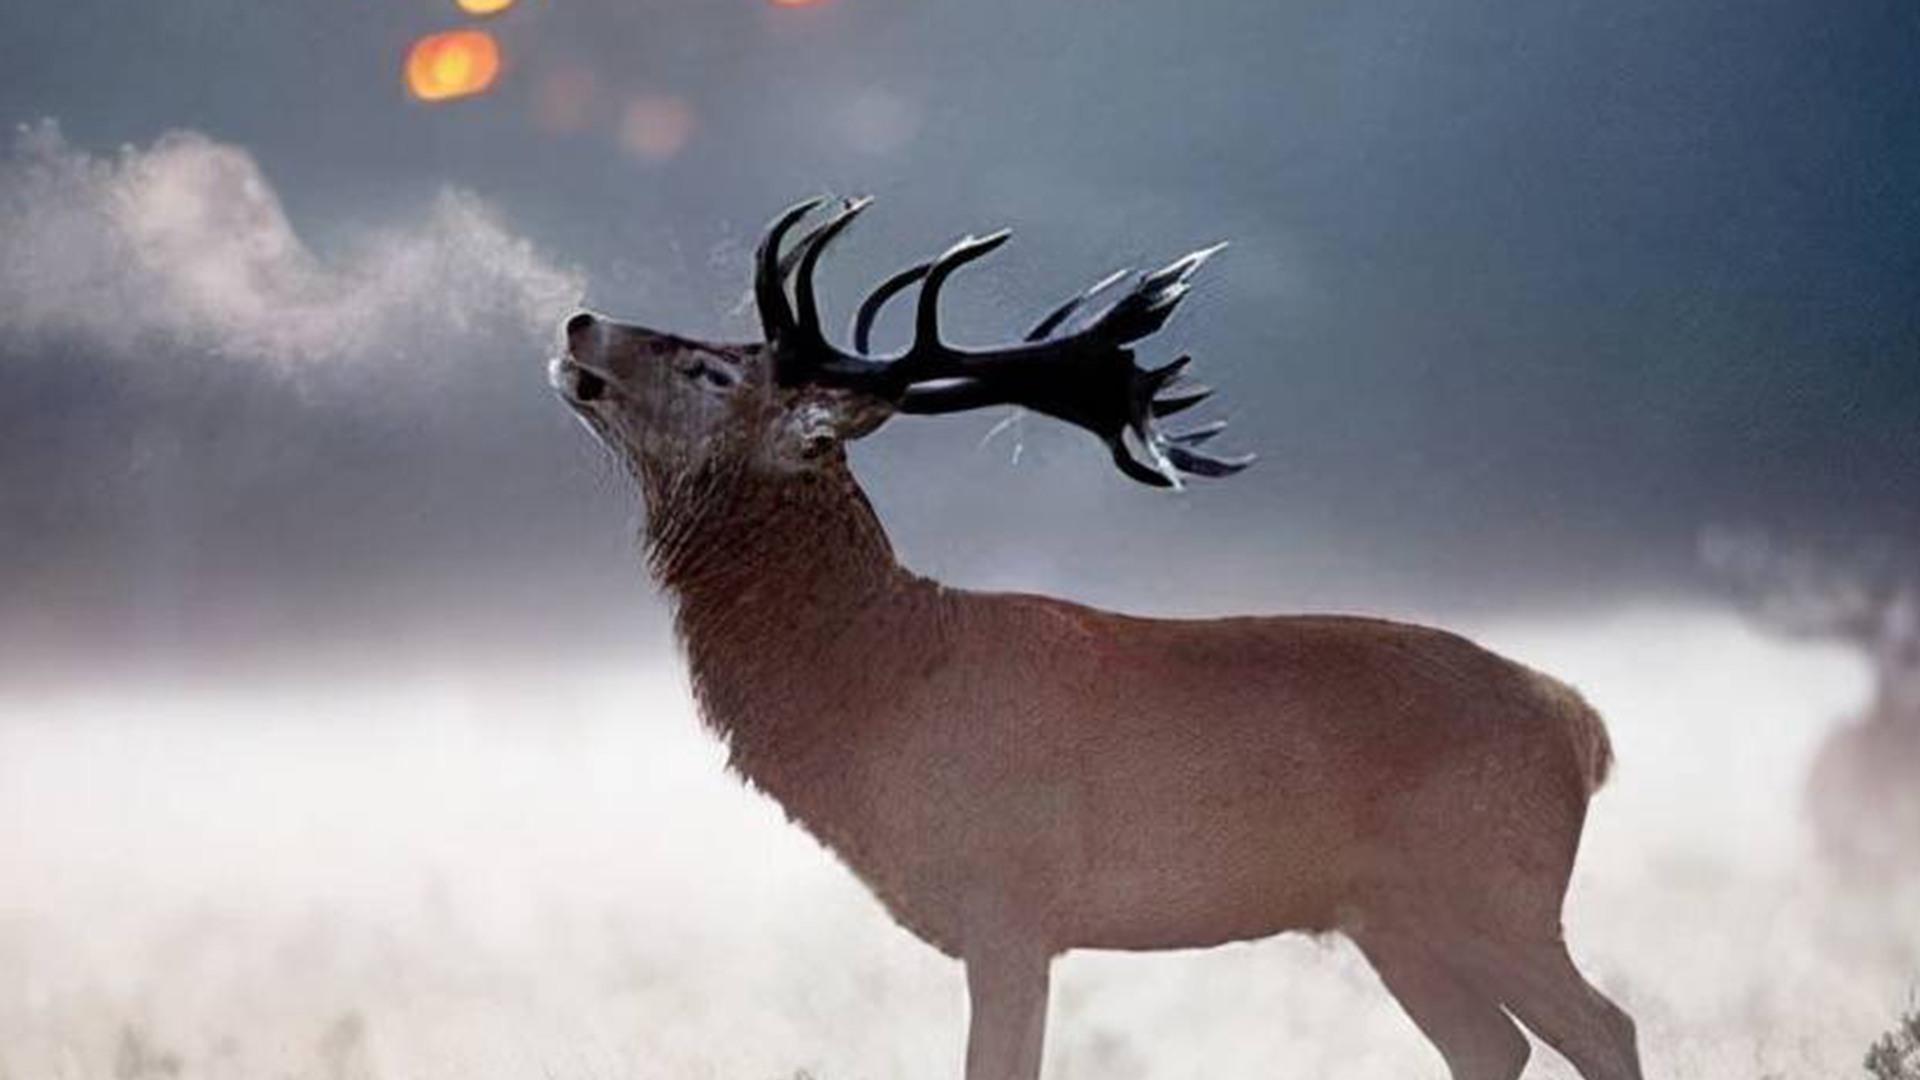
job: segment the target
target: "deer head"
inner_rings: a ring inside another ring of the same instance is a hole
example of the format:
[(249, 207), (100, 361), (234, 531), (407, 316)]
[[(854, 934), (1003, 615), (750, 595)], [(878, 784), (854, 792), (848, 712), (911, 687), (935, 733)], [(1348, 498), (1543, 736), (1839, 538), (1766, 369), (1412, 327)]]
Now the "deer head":
[[(1146, 370), (1135, 364), (1132, 344), (1160, 329), (1189, 288), (1192, 276), (1219, 247), (1198, 250), (1152, 273), (1138, 274), (1097, 314), (1081, 317), (1091, 301), (1126, 281), (1128, 272), (1111, 275), (1049, 313), (1018, 343), (992, 348), (960, 347), (941, 339), (938, 296), (952, 272), (1005, 243), (1008, 232), (963, 239), (936, 258), (909, 268), (882, 282), (855, 312), (849, 350), (829, 342), (822, 329), (813, 278), (821, 253), (868, 207), (870, 199), (850, 200), (787, 249), (783, 241), (792, 229), (827, 201), (822, 197), (791, 207), (770, 226), (756, 252), (754, 294), (766, 340), (748, 344), (705, 343), (580, 312), (565, 324), (567, 354), (551, 363), (549, 380), (574, 410), (627, 463), (650, 493), (716, 475), (793, 473), (844, 468), (844, 443), (873, 431), (895, 413), (934, 414), (1014, 404), (1083, 428), (1101, 439), (1124, 474), (1150, 486), (1179, 487), (1183, 475), (1214, 477), (1237, 473), (1253, 459), (1212, 457), (1196, 448), (1224, 428), (1220, 422), (1170, 434), (1157, 421), (1203, 401), (1210, 389), (1175, 385), (1190, 358)], [(914, 340), (895, 356), (877, 356), (868, 349), (873, 322), (889, 299), (918, 284)]]
[(1701, 557), (1733, 591), (1744, 608), (1762, 625), (1783, 636), (1826, 639), (1846, 643), (1873, 661), (1882, 702), (1907, 711), (1920, 711), (1920, 580), (1901, 570), (1901, 560), (1890, 552), (1878, 552), (1879, 558), (1858, 558), (1852, 566), (1804, 551), (1782, 550), (1752, 533), (1714, 529), (1702, 534)]

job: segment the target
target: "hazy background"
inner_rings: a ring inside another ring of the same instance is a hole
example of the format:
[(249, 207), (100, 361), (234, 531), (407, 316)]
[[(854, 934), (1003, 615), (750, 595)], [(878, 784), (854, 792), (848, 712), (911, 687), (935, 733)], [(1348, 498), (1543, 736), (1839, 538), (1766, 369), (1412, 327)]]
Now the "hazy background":
[[(960, 584), (1041, 589), (1136, 611), (1343, 608), (1456, 624), (1579, 683), (1613, 717), (1624, 765), (1600, 804), (1571, 919), (1583, 959), (1638, 1013), (1663, 1075), (1839, 1075), (1914, 992), (1920, 907), (1828, 879), (1808, 854), (1797, 811), (1806, 757), (1870, 692), (1860, 657), (1748, 630), (1697, 564), (1699, 530), (1734, 523), (1782, 540), (1914, 552), (1920, 520), (1920, 12), (1901, 2), (1086, 3), (526, 0), (491, 21), (508, 66), (490, 95), (433, 107), (407, 99), (399, 74), (409, 41), (472, 21), (441, 0), (317, 5), (63, 0), (0, 9), (0, 295), (0, 1077), (265, 1075), (878, 1076), (951, 1072), (961, 1031), (957, 973), (894, 930), (837, 867), (721, 773), (678, 684), (662, 616), (633, 556), (630, 495), (543, 386), (558, 321), (578, 304), (699, 336), (752, 337), (746, 254), (769, 215), (820, 190), (882, 197), (824, 271), (827, 304), (843, 316), (870, 282), (969, 231), (1012, 225), (1017, 241), (949, 289), (952, 324), (974, 341), (1004, 336), (1105, 271), (1232, 239), (1156, 349), (1192, 349), (1254, 471), (1171, 498), (1125, 482), (1086, 435), (1032, 419), (982, 445), (998, 414), (897, 422), (860, 447), (856, 462), (909, 565)], [(1399, 1075), (1438, 1067), (1347, 950), (1288, 942), (1176, 960), (1073, 959), (1056, 1000), (1055, 1067), (1088, 1076)]]

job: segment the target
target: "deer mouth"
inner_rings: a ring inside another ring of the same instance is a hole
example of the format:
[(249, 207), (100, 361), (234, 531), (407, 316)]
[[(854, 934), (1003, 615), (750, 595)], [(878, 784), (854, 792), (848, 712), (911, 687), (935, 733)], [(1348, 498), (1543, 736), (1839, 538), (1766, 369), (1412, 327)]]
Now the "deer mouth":
[(599, 399), (604, 395), (607, 385), (603, 379), (592, 372), (574, 367), (573, 396), (583, 402), (591, 402)]
[(553, 359), (549, 365), (549, 382), (553, 389), (572, 404), (579, 405), (589, 404), (603, 398), (610, 387), (605, 377), (581, 365), (569, 355)]

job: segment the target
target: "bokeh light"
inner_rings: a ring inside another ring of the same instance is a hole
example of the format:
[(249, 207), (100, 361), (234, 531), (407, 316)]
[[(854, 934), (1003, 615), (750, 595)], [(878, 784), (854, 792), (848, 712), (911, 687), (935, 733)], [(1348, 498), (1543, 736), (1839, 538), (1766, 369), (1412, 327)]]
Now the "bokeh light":
[(618, 140), (626, 150), (636, 156), (649, 161), (664, 161), (677, 155), (691, 135), (695, 124), (694, 110), (684, 101), (672, 96), (653, 95), (634, 98), (628, 105), (623, 115)]
[(460, 10), (470, 15), (485, 16), (497, 14), (504, 11), (513, 6), (516, 0), (455, 0)]
[(420, 39), (410, 48), (405, 65), (406, 82), (413, 95), (422, 101), (444, 101), (483, 93), (491, 87), (499, 74), (501, 63), (499, 47), (493, 37), (485, 31), (466, 29), (437, 33)]

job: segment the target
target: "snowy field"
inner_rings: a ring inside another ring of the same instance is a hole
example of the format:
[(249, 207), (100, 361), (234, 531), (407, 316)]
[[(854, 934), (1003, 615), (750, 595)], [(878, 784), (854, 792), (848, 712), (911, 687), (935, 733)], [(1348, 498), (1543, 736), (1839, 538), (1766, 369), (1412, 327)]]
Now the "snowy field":
[[(93, 686), (38, 697), (0, 691), (0, 1079), (209, 1078), (216, 1080), (632, 1080), (682, 1078), (862, 1080), (958, 1076), (964, 1008), (960, 970), (895, 927), (840, 866), (721, 769), (721, 750), (697, 725), (675, 667), (558, 669), (529, 662), (524, 671), (454, 667), (366, 685)], [(1723, 614), (1640, 611), (1582, 623), (1479, 626), (1482, 641), (1577, 683), (1610, 717), (1621, 764), (1596, 806), (1569, 911), (1569, 939), (1594, 979), (1638, 1016), (1650, 1077), (1853, 1077), (1867, 1043), (1913, 1003), (1920, 980), (1920, 897), (1862, 896), (1819, 871), (1797, 812), (1803, 770), (1822, 733), (1865, 698), (1868, 673), (1846, 652), (1764, 639)], [(1068, 956), (1056, 972), (1049, 1080), (1443, 1077), (1441, 1065), (1345, 942), (1288, 938), (1202, 953)], [(1542, 1050), (1529, 1076), (1572, 1075)]]

